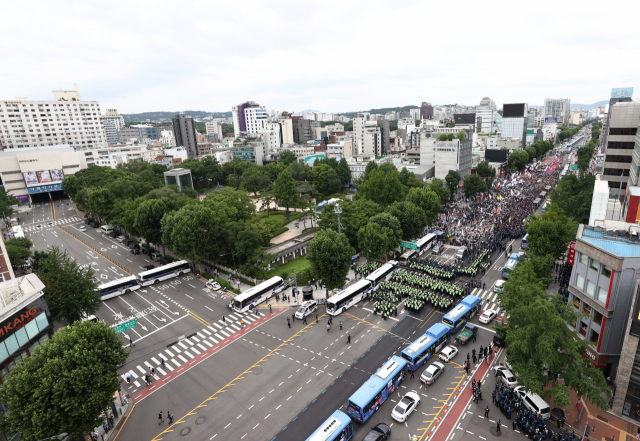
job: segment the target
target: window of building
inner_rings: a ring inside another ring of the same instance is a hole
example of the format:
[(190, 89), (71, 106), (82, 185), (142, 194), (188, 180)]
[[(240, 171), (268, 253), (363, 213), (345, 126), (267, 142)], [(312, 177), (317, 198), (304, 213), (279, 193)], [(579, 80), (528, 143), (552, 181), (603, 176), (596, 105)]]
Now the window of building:
[(598, 292), (597, 300), (602, 303), (606, 303), (608, 292), (609, 291), (601, 287), (599, 287)]
[(589, 338), (589, 342), (590, 341), (596, 345), (597, 345), (599, 337), (599, 333), (593, 330), (591, 330)]
[(580, 334), (584, 335), (585, 336), (587, 335), (587, 331), (588, 325), (581, 321), (580, 324), (581, 324), (580, 331), (579, 329)]
[(602, 275), (605, 277), (609, 278), (611, 277), (612, 269), (609, 267), (605, 265), (603, 265), (602, 268)]
[(599, 269), (600, 263), (594, 259), (591, 259), (591, 262), (590, 267), (592, 270), (599, 271)]
[(577, 287), (582, 290), (584, 289), (584, 285), (585, 277), (581, 275), (577, 275), (576, 284)]
[(587, 281), (586, 293), (592, 297), (594, 297), (595, 293), (595, 283), (591, 281)]
[(610, 128), (609, 130), (609, 134), (612, 135), (636, 135), (637, 131), (637, 127), (632, 127), (634, 128)]
[(588, 265), (588, 256), (586, 254), (582, 253), (580, 255), (580, 263), (585, 264), (583, 265)]
[(592, 311), (592, 307), (586, 304), (585, 303), (583, 310), (585, 314), (591, 315)]

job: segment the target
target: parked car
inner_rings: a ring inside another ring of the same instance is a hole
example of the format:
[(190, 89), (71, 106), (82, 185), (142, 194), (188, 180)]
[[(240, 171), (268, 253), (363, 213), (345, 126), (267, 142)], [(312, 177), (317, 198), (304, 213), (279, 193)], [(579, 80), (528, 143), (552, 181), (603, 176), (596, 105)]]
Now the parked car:
[(440, 362), (436, 361), (427, 367), (427, 368), (423, 373), (420, 378), (423, 383), (429, 384), (433, 384), (437, 378), (445, 370), (445, 366)]
[(156, 267), (155, 266), (155, 265), (150, 264), (150, 265), (143, 266), (142, 268), (145, 270), (150, 270)]
[(458, 350), (455, 346), (449, 345), (442, 349), (441, 353), (439, 354), (439, 358), (445, 362), (448, 362), (454, 357), (458, 354)]
[(496, 333), (493, 337), (493, 341), (494, 345), (501, 347), (503, 347), (507, 344), (506, 343), (504, 339), (500, 334)]
[(494, 310), (490, 309), (486, 309), (479, 318), (480, 323), (488, 324), (495, 317), (497, 313)]
[(213, 281), (208, 281), (205, 283), (205, 287), (213, 290), (216, 291), (221, 289), (221, 285), (217, 282)]
[(435, 245), (432, 251), (432, 254), (437, 255), (439, 255), (443, 249), (443, 247), (439, 245)]
[(418, 395), (414, 392), (407, 392), (403, 398), (400, 401), (394, 408), (391, 415), (393, 419), (401, 423), (406, 421), (408, 417), (417, 407), (420, 403), (420, 399)]
[(391, 430), (389, 426), (384, 423), (379, 423), (373, 427), (363, 439), (363, 441), (385, 441), (389, 439), (391, 434)]
[(544, 420), (549, 419), (550, 415), (550, 405), (543, 399), (539, 395), (530, 392), (526, 392), (524, 386), (518, 386), (513, 389), (523, 400), (524, 406), (534, 413), (541, 415)]
[(148, 256), (154, 261), (158, 261), (162, 258), (162, 254), (160, 253), (152, 253)]
[(140, 249), (142, 254), (148, 255), (152, 252), (148, 249), (146, 248), (142, 248)]
[(131, 248), (135, 248), (139, 250), (140, 248), (140, 247), (139, 243), (133, 241), (127, 245)]
[(494, 291), (499, 293), (503, 293), (504, 291), (504, 284), (507, 282), (504, 280), (498, 280), (495, 285), (494, 287)]
[(84, 232), (88, 231), (87, 230), (87, 228), (83, 226), (82, 225), (79, 229), (79, 231)]
[(509, 388), (513, 388), (518, 385), (517, 379), (513, 373), (505, 367), (501, 367), (504, 369), (495, 369), (497, 380), (507, 387)]
[(169, 263), (171, 261), (165, 258), (160, 258), (158, 261), (159, 264), (161, 265), (165, 265)]
[(125, 246), (129, 246), (129, 244), (133, 242), (133, 241), (134, 240), (126, 238), (128, 239), (126, 239), (122, 242)]
[(89, 219), (85, 219), (84, 221), (85, 225), (86, 223), (87, 225), (91, 223), (91, 220)]
[(122, 241), (123, 243), (125, 239), (126, 241), (126, 236), (122, 236), (122, 235), (116, 238), (117, 241), (122, 243)]
[(99, 228), (100, 226), (101, 225), (97, 222), (93, 222), (92, 224), (91, 222), (91, 227), (95, 228)]
[(135, 255), (138, 254), (140, 254), (140, 252), (139, 248), (132, 248), (130, 252)]

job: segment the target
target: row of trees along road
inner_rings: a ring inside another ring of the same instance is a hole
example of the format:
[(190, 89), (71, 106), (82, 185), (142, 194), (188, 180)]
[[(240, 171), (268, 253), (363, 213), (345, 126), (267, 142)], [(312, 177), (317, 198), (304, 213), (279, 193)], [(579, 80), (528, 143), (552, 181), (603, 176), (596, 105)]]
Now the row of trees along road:
[(334, 204), (327, 204), (318, 218), (319, 230), (310, 244), (308, 259), (311, 265), (314, 278), (325, 283), (328, 289), (335, 289), (344, 285), (352, 255), (359, 251), (369, 259), (380, 259), (400, 246), (400, 241), (422, 237), (425, 226), (434, 224), (441, 209), (441, 193), (448, 197), (450, 193), (440, 180), (427, 184), (419, 182), (412, 173), (405, 169), (399, 172), (393, 164), (384, 162), (381, 166), (371, 161), (357, 181), (358, 189), (353, 201), (343, 200), (339, 203), (342, 212), (340, 216), (340, 228)]
[(559, 294), (550, 294), (544, 289), (552, 280), (552, 264), (566, 250), (569, 243), (575, 236), (576, 223), (569, 220), (563, 211), (556, 203), (552, 203), (546, 212), (538, 217), (532, 216), (527, 228), (528, 244), (525, 254), (511, 274), (505, 285), (504, 292), (498, 296), (509, 318), (506, 324), (496, 323), (495, 328), (507, 341), (507, 357), (518, 377), (519, 384), (545, 398), (553, 397), (553, 406), (564, 408), (571, 406), (569, 391), (574, 390), (580, 398), (585, 396), (600, 408), (607, 409), (611, 393), (601, 370), (592, 367), (590, 359), (584, 356), (591, 342), (578, 336), (575, 326), (585, 314), (563, 300), (563, 296)]
[(593, 122), (591, 129), (591, 138), (588, 144), (578, 149), (577, 154), (577, 160), (576, 164), (578, 165), (581, 172), (584, 173), (588, 168), (597, 144), (601, 131), (601, 123), (597, 122)]

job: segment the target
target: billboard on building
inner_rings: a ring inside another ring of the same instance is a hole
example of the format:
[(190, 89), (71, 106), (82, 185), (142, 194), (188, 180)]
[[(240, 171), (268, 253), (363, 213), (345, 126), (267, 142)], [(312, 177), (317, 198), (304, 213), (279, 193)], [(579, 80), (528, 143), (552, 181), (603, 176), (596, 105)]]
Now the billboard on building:
[(64, 176), (63, 171), (60, 169), (53, 169), (55, 170), (50, 170), (51, 174), (52, 181), (55, 182), (60, 182), (63, 180)]
[(485, 149), (485, 159), (491, 163), (505, 163), (508, 158), (509, 151), (505, 149)]
[(525, 103), (518, 103), (514, 104), (503, 104), (503, 118), (509, 118), (522, 117), (526, 116), (525, 113)]
[(51, 183), (52, 181), (50, 172), (47, 170), (43, 170), (45, 171), (39, 171), (37, 172), (38, 178), (39, 183)]
[(23, 172), (24, 180), (25, 178), (26, 185), (38, 184), (38, 180), (37, 173), (35, 172)]
[(476, 123), (476, 114), (474, 113), (464, 113), (460, 114), (454, 114), (454, 120), (456, 125), (471, 125)]
[(625, 88), (613, 88), (611, 94), (611, 98), (631, 98), (633, 94), (633, 87), (627, 87)]
[(545, 117), (545, 123), (552, 124), (556, 124), (558, 123), (558, 119), (555, 117)]

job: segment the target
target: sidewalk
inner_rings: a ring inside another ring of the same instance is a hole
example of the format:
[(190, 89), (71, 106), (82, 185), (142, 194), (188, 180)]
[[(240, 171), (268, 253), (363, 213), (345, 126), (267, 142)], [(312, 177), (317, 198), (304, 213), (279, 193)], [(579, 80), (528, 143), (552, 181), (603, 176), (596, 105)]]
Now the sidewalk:
[[(128, 402), (123, 405), (121, 403), (117, 391), (113, 403), (114, 403), (119, 417), (114, 418), (114, 425), (106, 434), (102, 426), (98, 427), (92, 432), (91, 437), (95, 434), (98, 434), (98, 440), (103, 441), (107, 441), (116, 437), (118, 432), (122, 425), (129, 415), (134, 405), (133, 400), (124, 392)], [(111, 407), (108, 412), (109, 414), (113, 413)]]

